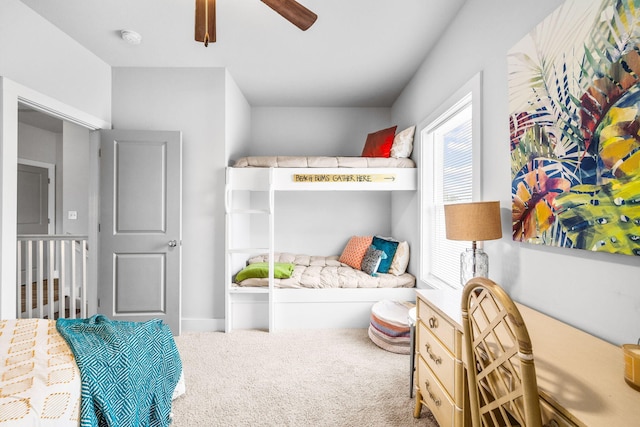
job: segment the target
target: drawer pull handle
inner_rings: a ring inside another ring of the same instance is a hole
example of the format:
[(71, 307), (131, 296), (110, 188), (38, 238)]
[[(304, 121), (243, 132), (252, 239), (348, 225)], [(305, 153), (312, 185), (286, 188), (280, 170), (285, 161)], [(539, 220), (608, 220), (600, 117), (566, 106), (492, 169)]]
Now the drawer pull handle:
[(430, 388), (430, 384), (428, 380), (425, 380), (425, 388), (429, 396), (433, 401), (435, 405), (439, 407), (441, 405), (441, 401), (431, 392)]
[(437, 328), (438, 324), (437, 318), (436, 318), (432, 316), (428, 320), (429, 327), (433, 329), (433, 328)]
[(442, 360), (441, 357), (438, 356), (434, 354), (431, 350), (431, 345), (428, 343), (425, 344), (426, 351), (430, 358), (437, 364), (441, 364)]

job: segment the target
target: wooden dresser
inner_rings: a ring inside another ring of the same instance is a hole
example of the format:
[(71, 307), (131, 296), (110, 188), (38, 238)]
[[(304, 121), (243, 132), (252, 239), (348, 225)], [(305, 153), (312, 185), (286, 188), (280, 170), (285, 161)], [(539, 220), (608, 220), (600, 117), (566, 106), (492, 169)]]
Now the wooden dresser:
[[(640, 393), (627, 385), (624, 380), (624, 360), (620, 348), (525, 306), (517, 304), (527, 326), (533, 346), (543, 422), (547, 427), (568, 427), (572, 426), (589, 427), (633, 426), (640, 425)], [(416, 361), (417, 368), (415, 417), (419, 417), (423, 404), (430, 409), (441, 427), (471, 425), (468, 409), (468, 390), (465, 376), (463, 340), (460, 309), (461, 292), (449, 290), (425, 290), (417, 290)]]
[(417, 377), (416, 382), (416, 403), (414, 414), (416, 418), (420, 416), (422, 405), (426, 405), (434, 415), (440, 427), (450, 426), (461, 427), (470, 424), (470, 419), (464, 416), (466, 389), (464, 372), (460, 304), (454, 295), (437, 290), (418, 290), (417, 295), (416, 356)]

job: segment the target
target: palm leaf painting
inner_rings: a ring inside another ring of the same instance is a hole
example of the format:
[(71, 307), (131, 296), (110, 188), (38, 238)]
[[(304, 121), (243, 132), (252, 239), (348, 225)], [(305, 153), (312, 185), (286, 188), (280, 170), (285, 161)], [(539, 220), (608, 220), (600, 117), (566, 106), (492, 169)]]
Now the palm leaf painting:
[(640, 256), (640, 0), (568, 0), (511, 49), (508, 56), (509, 74), (509, 117), (512, 185), (512, 229), (514, 241)]

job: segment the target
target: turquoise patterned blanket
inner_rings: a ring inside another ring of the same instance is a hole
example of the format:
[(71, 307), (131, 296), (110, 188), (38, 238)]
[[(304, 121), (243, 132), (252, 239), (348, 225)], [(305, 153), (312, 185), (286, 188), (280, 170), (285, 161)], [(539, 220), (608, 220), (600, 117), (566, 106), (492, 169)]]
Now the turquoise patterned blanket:
[(158, 319), (142, 322), (113, 321), (102, 315), (95, 315), (87, 319), (59, 319), (56, 324), (57, 329), (66, 340), (73, 351), (81, 375), (82, 391), (80, 416), (82, 427), (167, 427), (170, 423), (171, 402), (172, 394), (181, 374), (182, 364), (170, 329)]

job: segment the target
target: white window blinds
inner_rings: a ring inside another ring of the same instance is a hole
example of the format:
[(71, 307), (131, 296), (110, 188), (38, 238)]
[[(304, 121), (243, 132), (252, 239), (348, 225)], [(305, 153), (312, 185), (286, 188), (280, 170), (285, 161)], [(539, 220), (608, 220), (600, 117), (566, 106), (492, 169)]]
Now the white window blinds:
[(472, 201), (473, 195), (473, 151), (471, 94), (469, 94), (426, 127), (422, 134), (425, 146), (423, 152), (429, 157), (422, 163), (431, 168), (431, 173), (424, 175), (423, 187), (425, 204), (422, 220), (427, 222), (421, 227), (426, 233), (422, 240), (427, 262), (425, 266), (426, 277), (422, 277), (428, 282), (443, 282), (452, 287), (460, 288), (460, 254), (471, 244), (467, 242), (454, 241), (446, 239), (444, 205), (450, 203)]

